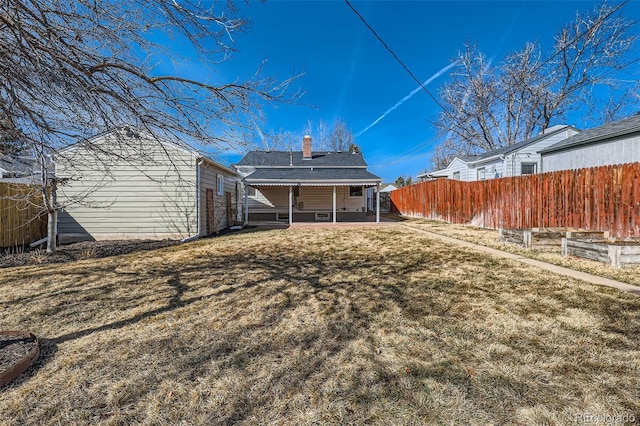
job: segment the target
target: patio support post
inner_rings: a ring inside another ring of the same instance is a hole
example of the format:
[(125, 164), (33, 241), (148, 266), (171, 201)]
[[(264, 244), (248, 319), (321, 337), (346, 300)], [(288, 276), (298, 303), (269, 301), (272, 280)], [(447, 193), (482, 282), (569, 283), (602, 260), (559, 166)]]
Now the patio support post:
[(292, 223), (293, 207), (293, 186), (290, 185), (289, 188), (289, 225), (293, 224)]
[(376, 223), (379, 223), (380, 221), (380, 184), (379, 182), (376, 186)]
[(244, 187), (244, 223), (247, 224), (248, 224), (248, 185), (245, 184)]
[(336, 187), (334, 184), (333, 189), (333, 221), (334, 225), (337, 221), (336, 218)]

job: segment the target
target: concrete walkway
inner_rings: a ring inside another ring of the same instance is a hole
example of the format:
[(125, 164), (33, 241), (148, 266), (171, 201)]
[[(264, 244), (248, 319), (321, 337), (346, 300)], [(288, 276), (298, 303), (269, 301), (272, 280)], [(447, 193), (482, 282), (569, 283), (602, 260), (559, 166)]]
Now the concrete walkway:
[(509, 259), (540, 268), (556, 274), (563, 275), (597, 285), (611, 287), (640, 296), (640, 287), (614, 280), (559, 266), (507, 252), (476, 244), (424, 230), (406, 224), (398, 223), (399, 226), (426, 235), (431, 238), (444, 242), (457, 245), (496, 256), (497, 257)]

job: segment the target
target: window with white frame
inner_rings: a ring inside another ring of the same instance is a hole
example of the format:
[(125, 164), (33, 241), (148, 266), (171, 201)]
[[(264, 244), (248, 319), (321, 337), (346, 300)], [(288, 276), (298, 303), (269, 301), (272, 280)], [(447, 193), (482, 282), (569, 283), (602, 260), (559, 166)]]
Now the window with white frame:
[(251, 186), (247, 187), (247, 195), (250, 197), (255, 197), (256, 195), (256, 189), (253, 187), (249, 187)]
[(217, 195), (223, 195), (224, 193), (224, 176), (220, 174), (218, 174), (217, 177)]
[(486, 170), (484, 167), (477, 169), (477, 179), (480, 180), (485, 180), (486, 178)]

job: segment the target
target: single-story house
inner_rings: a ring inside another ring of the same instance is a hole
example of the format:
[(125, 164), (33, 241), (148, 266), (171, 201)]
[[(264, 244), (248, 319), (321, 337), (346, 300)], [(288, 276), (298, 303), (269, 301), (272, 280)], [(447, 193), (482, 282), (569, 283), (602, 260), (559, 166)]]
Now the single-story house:
[(473, 156), (463, 157), (457, 157), (444, 169), (420, 175), (417, 178), (434, 178), (445, 177), (451, 179), (467, 181), (475, 181), (503, 177), (510, 177), (531, 174), (541, 173), (541, 157), (539, 151), (574, 135), (580, 132), (577, 128), (567, 125), (557, 125), (546, 129), (537, 136), (520, 142)]
[[(364, 220), (368, 212), (367, 188), (379, 187), (381, 179), (368, 171), (366, 162), (360, 152), (312, 152), (312, 137), (304, 136), (302, 151), (293, 152), (283, 151), (250, 151), (235, 166), (245, 185), (245, 221), (283, 221), (288, 223), (318, 221), (347, 221)], [(376, 220), (379, 221), (379, 202), (376, 208)]]
[(456, 180), (467, 181), (476, 180), (474, 170), (469, 167), (468, 163), (477, 157), (473, 156), (462, 156), (460, 157), (455, 157), (446, 168), (431, 172), (424, 173), (417, 175), (418, 179), (427, 180), (432, 179), (447, 178)]
[(7, 154), (3, 155), (0, 155), (0, 182), (30, 184), (40, 182), (40, 172), (35, 158), (30, 156), (17, 154)]
[(62, 207), (58, 217), (58, 232), (60, 242), (113, 239), (187, 239), (213, 234), (241, 219), (241, 187), (240, 178), (235, 171), (224, 166), (184, 144), (169, 141), (135, 129), (125, 128), (102, 134), (75, 144), (60, 151), (55, 158), (58, 200)]
[(610, 123), (584, 131), (541, 150), (542, 162), (542, 171), (547, 172), (562, 170), (586, 168), (635, 162), (640, 162), (640, 113), (626, 119)]

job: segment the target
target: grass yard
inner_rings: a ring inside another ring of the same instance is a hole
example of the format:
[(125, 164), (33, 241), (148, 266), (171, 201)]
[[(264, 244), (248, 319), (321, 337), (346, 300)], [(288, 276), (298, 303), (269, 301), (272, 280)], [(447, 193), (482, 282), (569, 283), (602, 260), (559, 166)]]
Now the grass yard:
[(562, 257), (559, 248), (557, 252), (551, 252), (526, 249), (514, 244), (506, 243), (499, 240), (499, 232), (495, 230), (459, 224), (449, 224), (445, 222), (423, 219), (404, 218), (403, 224), (417, 228), (504, 251), (517, 254), (549, 263), (635, 285), (640, 287), (640, 267), (627, 267), (619, 269), (614, 269), (608, 264), (576, 257)]
[(29, 330), (39, 337), (44, 355), (36, 368), (0, 392), (1, 423), (10, 425), (103, 423), (108, 424), (510, 424), (573, 424), (585, 418), (640, 420), (640, 297), (547, 274), (535, 268), (440, 243), (401, 227), (382, 228), (277, 230), (237, 234), (130, 255), (52, 265), (3, 269), (0, 278), (0, 329)]

